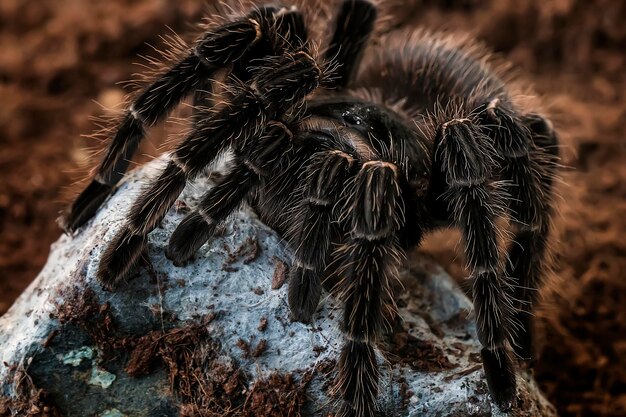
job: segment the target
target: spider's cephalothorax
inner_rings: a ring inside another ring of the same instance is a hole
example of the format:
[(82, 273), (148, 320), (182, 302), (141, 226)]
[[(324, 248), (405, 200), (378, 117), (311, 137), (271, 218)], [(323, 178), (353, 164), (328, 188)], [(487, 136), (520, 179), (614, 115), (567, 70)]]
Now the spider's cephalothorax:
[[(126, 223), (106, 249), (97, 276), (106, 287), (113, 288), (135, 267), (146, 245), (148, 233), (155, 228), (188, 182), (228, 149), (235, 154), (231, 169), (180, 224), (171, 237), (167, 255), (176, 265), (187, 263), (227, 217), (246, 200), (255, 206), (264, 221), (284, 233), (295, 254), (289, 282), (289, 303), (293, 318), (308, 323), (317, 307), (325, 278), (332, 274), (338, 296), (345, 305), (343, 324), (345, 343), (341, 354), (335, 393), (339, 397), (338, 416), (374, 416), (378, 391), (378, 366), (374, 349), (393, 310), (392, 281), (407, 249), (417, 246), (426, 232), (440, 226), (458, 226), (463, 232), (466, 261), (473, 280), (473, 299), (485, 373), (492, 396), (499, 408), (510, 409), (516, 394), (516, 372), (510, 350), (526, 361), (532, 359), (531, 316), (544, 271), (552, 204), (552, 184), (558, 156), (556, 135), (549, 122), (537, 113), (522, 111), (511, 86), (484, 51), (467, 41), (419, 30), (394, 31), (367, 45), (367, 40), (375, 28), (376, 8), (367, 0), (346, 0), (339, 5), (333, 33), (319, 58), (311, 46), (307, 16), (293, 7), (265, 6), (212, 25), (183, 58), (173, 64), (140, 93), (127, 110), (93, 179), (62, 219), (64, 228), (72, 233), (91, 217), (122, 177), (146, 129), (160, 121), (185, 97), (193, 93), (197, 101), (213, 107), (198, 107), (192, 130), (171, 154), (168, 165), (134, 202)], [(222, 89), (217, 100), (208, 91), (217, 78)], [(502, 238), (505, 226), (511, 234), (508, 250)], [(230, 70), (224, 82), (223, 68)]]

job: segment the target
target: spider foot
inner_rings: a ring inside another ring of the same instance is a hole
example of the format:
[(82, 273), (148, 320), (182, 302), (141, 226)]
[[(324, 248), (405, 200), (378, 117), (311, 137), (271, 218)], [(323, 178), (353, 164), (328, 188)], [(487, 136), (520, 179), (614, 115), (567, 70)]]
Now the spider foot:
[(105, 289), (110, 291), (115, 289), (119, 282), (131, 273), (134, 268), (138, 263), (142, 256), (147, 242), (146, 236), (140, 235), (134, 235), (129, 229), (125, 228), (122, 232), (120, 232), (108, 246), (102, 257), (96, 276)]
[(508, 353), (504, 347), (500, 347), (492, 350), (484, 347), (481, 351), (481, 355), (488, 385), (493, 400), (500, 410), (506, 412), (512, 408), (516, 393), (516, 378), (513, 364), (509, 357)]
[(341, 405), (339, 409), (338, 417), (375, 417), (377, 413), (376, 400), (378, 389), (379, 376), (374, 347), (366, 342), (354, 341), (347, 341), (342, 350), (339, 361), (339, 367), (338, 384), (335, 388), (341, 396)]
[(292, 321), (296, 321), (304, 323), (311, 323), (313, 315), (317, 307), (321, 293), (321, 287), (315, 271), (298, 265), (294, 265), (289, 274), (289, 289), (288, 298)]
[(93, 217), (100, 206), (112, 192), (114, 187), (110, 185), (102, 184), (94, 179), (84, 191), (80, 194), (67, 212), (63, 213), (58, 222), (63, 231), (68, 234), (72, 234), (88, 220)]
[(171, 236), (166, 252), (166, 257), (172, 261), (175, 266), (184, 266), (192, 259), (197, 251), (215, 232), (215, 223), (208, 223), (199, 212), (193, 212), (183, 219)]

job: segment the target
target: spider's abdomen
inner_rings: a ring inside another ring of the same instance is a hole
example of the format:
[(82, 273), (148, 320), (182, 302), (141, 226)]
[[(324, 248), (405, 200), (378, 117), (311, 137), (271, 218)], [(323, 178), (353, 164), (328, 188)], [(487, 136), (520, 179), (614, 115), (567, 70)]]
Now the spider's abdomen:
[(380, 42), (381, 46), (370, 51), (355, 83), (356, 87), (365, 86), (379, 90), (384, 101), (390, 103), (403, 103), (402, 108), (411, 113), (433, 112), (452, 105), (463, 112), (471, 112), (486, 101), (496, 98), (506, 99), (505, 83), (501, 76), (497, 65), (492, 65), (489, 55), (480, 46), (465, 39), (443, 34), (434, 34), (424, 30), (409, 32), (392, 33)]

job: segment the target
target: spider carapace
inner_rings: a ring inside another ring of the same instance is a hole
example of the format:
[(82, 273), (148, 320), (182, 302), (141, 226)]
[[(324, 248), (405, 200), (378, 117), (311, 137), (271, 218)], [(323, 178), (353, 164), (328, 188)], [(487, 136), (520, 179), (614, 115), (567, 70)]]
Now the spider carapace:
[(62, 217), (63, 228), (71, 234), (91, 218), (122, 177), (147, 128), (163, 120), (186, 96), (193, 95), (197, 104), (190, 133), (173, 149), (166, 167), (133, 203), (126, 223), (106, 248), (96, 277), (111, 290), (137, 265), (150, 234), (188, 183), (224, 152), (232, 152), (231, 168), (184, 219), (172, 234), (166, 254), (176, 265), (185, 264), (244, 200), (253, 205), (266, 223), (282, 231), (294, 254), (289, 276), (289, 304), (293, 319), (309, 322), (318, 305), (327, 271), (333, 269), (336, 293), (344, 305), (343, 327), (345, 342), (339, 360), (335, 390), (337, 415), (363, 417), (376, 415), (379, 377), (375, 346), (386, 331), (388, 312), (395, 310), (392, 283), (407, 250), (419, 245), (425, 233), (437, 227), (457, 226), (462, 232), (484, 370), (493, 400), (503, 411), (513, 407), (516, 391), (516, 359), (532, 359), (531, 316), (546, 269), (547, 246), (553, 208), (552, 186), (558, 159), (556, 135), (550, 122), (536, 111), (522, 108), (517, 88), (504, 69), (483, 48), (465, 38), (413, 28), (396, 29), (377, 36), (377, 8), (368, 0), (348, 0), (338, 3), (332, 20), (317, 27), (331, 27), (329, 38), (311, 28), (316, 1), (301, 8), (271, 5), (254, 7), (237, 15), (215, 19), (202, 36), (137, 95), (125, 112), (93, 180)]

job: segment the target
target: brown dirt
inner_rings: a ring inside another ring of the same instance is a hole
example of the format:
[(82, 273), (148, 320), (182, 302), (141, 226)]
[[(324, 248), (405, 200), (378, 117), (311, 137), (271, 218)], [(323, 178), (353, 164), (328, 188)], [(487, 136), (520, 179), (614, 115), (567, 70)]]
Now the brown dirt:
[(15, 367), (11, 372), (15, 386), (15, 397), (0, 396), (0, 417), (10, 417), (14, 416), (31, 417), (63, 417), (56, 407), (50, 404), (47, 393), (43, 390), (36, 387), (28, 374), (23, 367)]
[(418, 339), (405, 331), (395, 331), (390, 342), (389, 350), (385, 355), (393, 365), (397, 363), (407, 365), (414, 370), (420, 372), (429, 372), (453, 369), (456, 365), (450, 362), (445, 353), (431, 342)]
[(273, 275), (271, 288), (275, 290), (279, 289), (283, 286), (286, 281), (288, 268), (287, 264), (281, 260), (275, 257), (275, 267)]
[[(565, 183), (561, 207), (556, 265), (557, 280), (541, 314), (544, 331), (543, 354), (536, 367), (538, 380), (563, 417), (626, 416), (626, 246), (626, 147), (624, 139), (626, 78), (626, 3), (612, 0), (530, 0), (522, 3), (514, 0), (412, 0), (403, 3), (403, 21), (412, 20), (437, 28), (470, 31), (504, 56), (544, 95), (564, 143)], [(96, 129), (92, 116), (105, 116), (109, 113), (100, 106), (115, 107), (127, 91), (115, 83), (131, 79), (132, 72), (140, 71), (138, 55), (154, 55), (146, 43), (161, 46), (160, 34), (167, 33), (166, 25), (178, 32), (185, 32), (188, 22), (197, 22), (203, 11), (203, 1), (120, 0), (103, 2), (2, 0), (0, 8), (0, 228), (0, 315), (34, 277), (47, 258), (49, 244), (60, 235), (54, 219), (77, 188), (69, 185), (84, 176), (94, 163), (89, 150), (99, 143), (79, 137)], [(458, 235), (447, 233), (432, 237), (425, 247), (461, 279), (464, 273), (453, 251)], [(165, 130), (157, 130), (143, 148), (144, 153), (155, 154)]]
[[(313, 374), (305, 374), (296, 379), (293, 375), (274, 373), (263, 379), (257, 381), (248, 389), (249, 379), (234, 362), (224, 362), (220, 344), (207, 335), (206, 321), (197, 326), (188, 326), (163, 332), (159, 331), (152, 332), (141, 338), (132, 352), (126, 370), (132, 376), (147, 374), (153, 370), (155, 362), (160, 361), (169, 372), (170, 382), (180, 401), (180, 417), (248, 417), (261, 416), (276, 417), (299, 416), (306, 397), (306, 390)], [(253, 358), (260, 355), (256, 347), (250, 354)], [(263, 339), (258, 345), (266, 346)]]
[[(75, 290), (65, 294), (61, 294), (64, 304), (58, 305), (54, 315), (57, 320), (63, 325), (70, 323), (76, 324), (89, 335), (97, 346), (101, 348), (102, 352), (110, 352), (121, 347), (120, 341), (112, 336), (112, 331), (115, 330), (109, 303), (100, 304), (94, 291), (88, 288), (86, 291), (82, 292)], [(44, 346), (47, 344), (56, 336), (55, 330), (45, 339)]]
[(242, 339), (238, 339), (237, 343), (237, 347), (241, 350), (245, 358), (256, 358), (262, 355), (267, 349), (267, 340), (261, 339), (253, 348), (250, 343)]
[(222, 270), (229, 272), (236, 272), (239, 268), (232, 265), (240, 261), (244, 264), (248, 264), (258, 257), (260, 248), (257, 238), (249, 237), (232, 253), (227, 247), (228, 256), (223, 265), (222, 266)]
[[(311, 380), (318, 371), (289, 374), (273, 373), (253, 383), (234, 360), (225, 360), (220, 342), (210, 337), (207, 326), (217, 317), (217, 313), (210, 313), (196, 322), (164, 330), (155, 330), (139, 336), (129, 336), (120, 332), (109, 312), (108, 304), (98, 304), (94, 293), (88, 290), (81, 299), (77, 291), (66, 295), (66, 303), (57, 306), (55, 315), (62, 324), (72, 323), (82, 328), (105, 355), (119, 358), (120, 352), (129, 352), (125, 370), (132, 378), (149, 374), (158, 369), (166, 369), (171, 388), (179, 403), (179, 409), (181, 417), (253, 417), (257, 416), (280, 417), (299, 416), (306, 399), (306, 391)], [(0, 416), (23, 415), (34, 417), (62, 417), (54, 407), (46, 402), (47, 398), (45, 391), (36, 388), (24, 370), (16, 367), (13, 371), (17, 398), (0, 397)], [(238, 345), (245, 353), (245, 357), (256, 358), (262, 355), (267, 348), (267, 340), (261, 339), (254, 347), (240, 339)]]
[[(154, 368), (156, 363), (159, 359), (163, 362), (169, 365), (174, 362), (179, 350), (184, 351), (205, 341), (208, 335), (207, 326), (215, 319), (216, 315), (211, 313), (198, 323), (193, 323), (184, 327), (170, 329), (166, 331), (152, 331), (132, 342), (133, 347), (125, 369), (128, 374), (132, 376), (138, 376), (150, 373)], [(175, 379), (175, 376), (170, 374), (170, 379)]]

